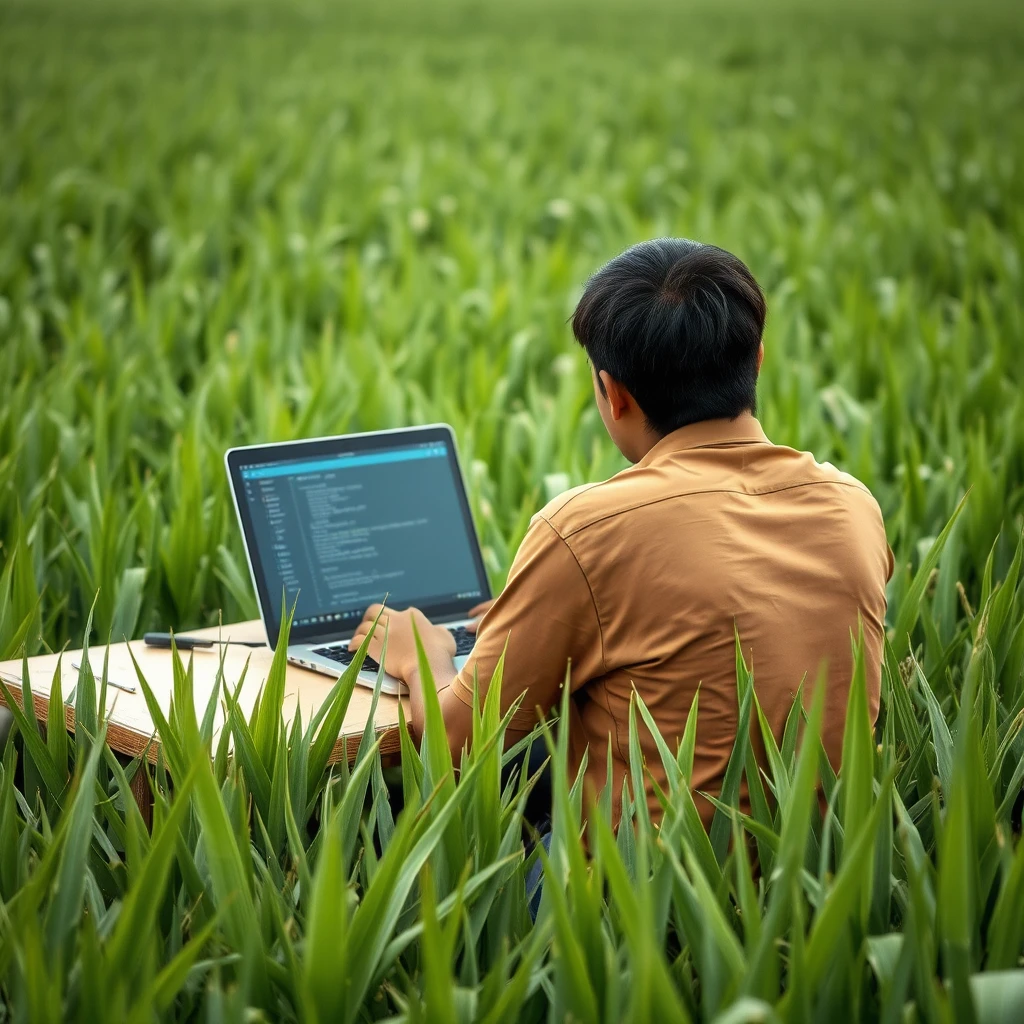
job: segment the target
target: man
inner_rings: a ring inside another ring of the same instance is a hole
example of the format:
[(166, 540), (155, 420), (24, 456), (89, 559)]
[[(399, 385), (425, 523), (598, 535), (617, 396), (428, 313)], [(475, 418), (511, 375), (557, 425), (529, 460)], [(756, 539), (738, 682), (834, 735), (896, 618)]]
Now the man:
[[(636, 245), (608, 263), (589, 282), (572, 319), (573, 331), (590, 359), (597, 405), (610, 437), (632, 466), (608, 480), (560, 495), (535, 516), (511, 567), (506, 587), (483, 617), (473, 655), (460, 673), (454, 667), (451, 635), (414, 609), (381, 613), (389, 632), (387, 670), (409, 685), (412, 728), (421, 729), (424, 711), (412, 629), (415, 621), (432, 669), (453, 754), (470, 739), (473, 674), (484, 690), (508, 641), (501, 710), (525, 692), (509, 741), (529, 731), (544, 712), (556, 705), (570, 664), (570, 750), (576, 765), (589, 746), (587, 784), (592, 794), (605, 784), (610, 735), (616, 796), (628, 766), (628, 710), (634, 686), (674, 749), (698, 685), (700, 694), (692, 789), (718, 793), (738, 727), (733, 627), (755, 672), (755, 691), (777, 737), (801, 683), (828, 667), (824, 748), (838, 767), (852, 667), (851, 635), (863, 621), (869, 709), (877, 715), (887, 582), (893, 568), (879, 507), (864, 485), (811, 455), (770, 443), (754, 416), (766, 310), (764, 295), (745, 264), (722, 249), (682, 239), (661, 239)], [(642, 727), (640, 736), (647, 767), (664, 783), (654, 739)], [(352, 643), (361, 643), (381, 606), (370, 608)], [(379, 629), (368, 650), (379, 658), (383, 630)], [(713, 806), (699, 799), (704, 824), (710, 824)], [(661, 810), (648, 791), (652, 816)]]

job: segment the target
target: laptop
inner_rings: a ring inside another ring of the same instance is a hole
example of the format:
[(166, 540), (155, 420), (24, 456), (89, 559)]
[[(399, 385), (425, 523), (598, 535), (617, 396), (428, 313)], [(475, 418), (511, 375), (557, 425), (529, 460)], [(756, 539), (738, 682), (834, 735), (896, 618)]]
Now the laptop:
[[(337, 678), (353, 660), (347, 646), (369, 605), (383, 601), (396, 610), (417, 606), (435, 623), (448, 627), (456, 639), (456, 667), (463, 666), (476, 638), (466, 630), (471, 607), (490, 597), (489, 585), (471, 515), (451, 426), (437, 425), (232, 448), (224, 456), (254, 588), (269, 647), (276, 647), (283, 610), (295, 605), (287, 656), (289, 662)], [(357, 681), (373, 688), (380, 666), (367, 657)], [(396, 678), (383, 674), (382, 692), (397, 694), (406, 690)]]

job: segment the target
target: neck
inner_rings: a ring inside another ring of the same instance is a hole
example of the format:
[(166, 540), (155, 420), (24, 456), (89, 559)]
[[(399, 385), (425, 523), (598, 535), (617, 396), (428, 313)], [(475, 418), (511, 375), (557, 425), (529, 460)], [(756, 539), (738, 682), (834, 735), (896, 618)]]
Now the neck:
[(633, 464), (638, 462), (661, 440), (663, 435), (654, 430), (644, 421), (628, 438), (624, 438), (620, 450), (625, 457)]

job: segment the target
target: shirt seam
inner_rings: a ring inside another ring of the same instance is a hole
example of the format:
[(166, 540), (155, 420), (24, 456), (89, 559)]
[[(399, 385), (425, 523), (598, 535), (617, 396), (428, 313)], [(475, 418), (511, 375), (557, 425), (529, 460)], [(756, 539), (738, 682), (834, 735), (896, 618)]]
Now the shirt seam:
[[(466, 706), (470, 708), (473, 706), (472, 693), (461, 680), (460, 675), (457, 673), (449, 685), (455, 696)], [(468, 691), (468, 700), (467, 694), (462, 691)]]
[(678, 498), (709, 494), (736, 494), (748, 496), (757, 496), (780, 493), (784, 491), (805, 487), (836, 485), (852, 488), (867, 494), (873, 497), (869, 489), (860, 481), (830, 480), (815, 480), (762, 489), (707, 488), (683, 491), (640, 502), (591, 519), (582, 525), (568, 531), (563, 535), (545, 517), (545, 519), (560, 538), (567, 542), (569, 538), (598, 523), (635, 510)]
[[(577, 498), (616, 479), (624, 473), (639, 469), (647, 469), (654, 465), (663, 457), (701, 449), (761, 445), (772, 445), (771, 441), (758, 437), (757, 438), (716, 441), (692, 445), (681, 448), (668, 450), (649, 463), (639, 462), (622, 470), (606, 480), (595, 482), (572, 489), (573, 493), (569, 494), (565, 501), (560, 504), (548, 514), (552, 516), (558, 514)], [(541, 517), (547, 519), (546, 515)]]
[(689, 451), (706, 448), (727, 447), (747, 445), (770, 445), (774, 447), (785, 447), (774, 445), (771, 441), (762, 437), (752, 436), (717, 440), (688, 445), (677, 448), (667, 449), (663, 452), (659, 452), (657, 457), (645, 465), (651, 465), (664, 455), (679, 454)]
[(625, 763), (628, 763), (628, 758), (622, 746), (621, 732), (619, 720), (612, 708), (612, 704), (608, 690), (606, 685), (603, 692), (606, 710), (613, 725), (615, 744), (620, 760)]
[[(549, 513), (549, 515), (554, 515), (561, 511), (572, 502), (576, 498), (587, 492), (600, 486), (607, 481), (598, 481), (575, 488), (570, 489), (575, 493), (568, 494), (560, 504)], [(541, 514), (540, 518), (542, 518), (551, 525), (548, 516)], [(557, 501), (559, 496), (556, 496), (549, 505)]]

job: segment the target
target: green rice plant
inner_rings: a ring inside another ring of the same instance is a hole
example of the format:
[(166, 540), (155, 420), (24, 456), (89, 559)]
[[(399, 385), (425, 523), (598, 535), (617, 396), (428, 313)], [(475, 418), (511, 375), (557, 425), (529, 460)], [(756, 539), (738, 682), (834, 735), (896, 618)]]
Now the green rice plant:
[[(587, 805), (569, 763), (567, 733), (545, 724), (528, 741), (548, 744), (554, 799), (550, 845), (531, 847), (522, 814), (533, 779), (499, 770), (524, 744), (502, 751), (511, 711), (499, 716), (498, 687), (515, 666), (502, 664), (474, 703), (472, 749), (453, 765), (428, 665), (424, 665), (426, 728), (418, 751), (401, 725), (402, 769), (390, 783), (369, 725), (352, 765), (327, 763), (366, 645), (310, 724), (282, 722), (284, 641), (248, 719), (223, 680), (200, 717), (194, 705), (191, 666), (175, 653), (175, 695), (168, 715), (161, 712), (139, 671), (161, 737), (157, 762), (123, 765), (105, 748), (99, 708), (77, 697), (81, 727), (68, 737), (54, 718), (43, 736), (15, 703), (18, 741), (7, 746), (0, 769), (0, 998), (11, 1020), (202, 1019), (206, 1016), (311, 1021), (344, 1019), (790, 1021), (1017, 1021), (1024, 1006), (1024, 734), (1024, 695), (1008, 699), (999, 668), (1024, 623), (1023, 539), (1006, 576), (993, 584), (938, 689), (923, 671), (929, 641), (900, 660), (887, 644), (880, 721), (870, 723), (857, 637), (841, 768), (835, 773), (821, 752), (824, 687), (808, 686), (780, 737), (764, 730), (767, 761), (757, 762), (745, 731), (736, 739), (710, 831), (705, 833), (688, 784), (699, 721), (699, 700), (674, 750), (638, 697), (630, 715), (631, 766), (616, 824), (609, 790)], [(641, 729), (651, 732), (667, 775), (660, 825), (653, 825), (642, 790)], [(752, 728), (762, 729), (756, 682), (737, 647), (737, 703)], [(130, 777), (145, 771), (154, 794), (153, 832), (147, 832), (131, 793)], [(544, 867), (537, 921), (528, 912), (527, 876), (536, 861)], [(226, 722), (220, 738), (213, 731), (215, 702), (223, 703)], [(86, 662), (78, 689), (97, 686)]]
[[(628, 783), (587, 807), (561, 731), (531, 737), (549, 749), (556, 797), (550, 851), (534, 845), (521, 817), (534, 779), (503, 780), (505, 722), (492, 695), (511, 664), (476, 698), (472, 751), (453, 763), (428, 686), (428, 726), (418, 750), (403, 726), (400, 766), (386, 764), (368, 730), (352, 764), (328, 765), (355, 679), (347, 672), (311, 721), (280, 719), (284, 664), (278, 657), (249, 716), (222, 680), (207, 707), (195, 709), (190, 666), (175, 655), (174, 702), (166, 714), (148, 695), (160, 738), (158, 760), (122, 763), (102, 744), (105, 667), (84, 662), (73, 694), (59, 691), (44, 725), (19, 712), (0, 765), (0, 1007), (10, 1020), (603, 1020), (1016, 1022), (1023, 1018), (1024, 595), (1021, 578), (1024, 484), (1021, 19), (1009, 0), (942, 5), (640, 2), (335, 5), (226, 0), (183, 5), (4, 0), (0, 19), (0, 657), (256, 615), (221, 461), (228, 445), (444, 420), (455, 426), (489, 572), (499, 587), (533, 512), (561, 490), (622, 469), (590, 398), (589, 371), (565, 324), (588, 273), (627, 244), (661, 233), (699, 237), (737, 251), (764, 284), (770, 309), (758, 410), (769, 436), (857, 474), (880, 500), (894, 554), (879, 719), (872, 730), (855, 673), (841, 769), (820, 750), (820, 695), (809, 679), (780, 736), (765, 727), (754, 674), (737, 656), (737, 708), (763, 743), (739, 734), (707, 833), (688, 786), (701, 709), (696, 698), (682, 737), (661, 737), (647, 707), (633, 704)], [(668, 778), (656, 827), (644, 798), (643, 729), (652, 733)], [(152, 832), (146, 828), (130, 789), (143, 771), (154, 795)], [(527, 876), (539, 863), (545, 880), (536, 924), (529, 915)], [(75, 705), (75, 733), (62, 728), (64, 701)]]

